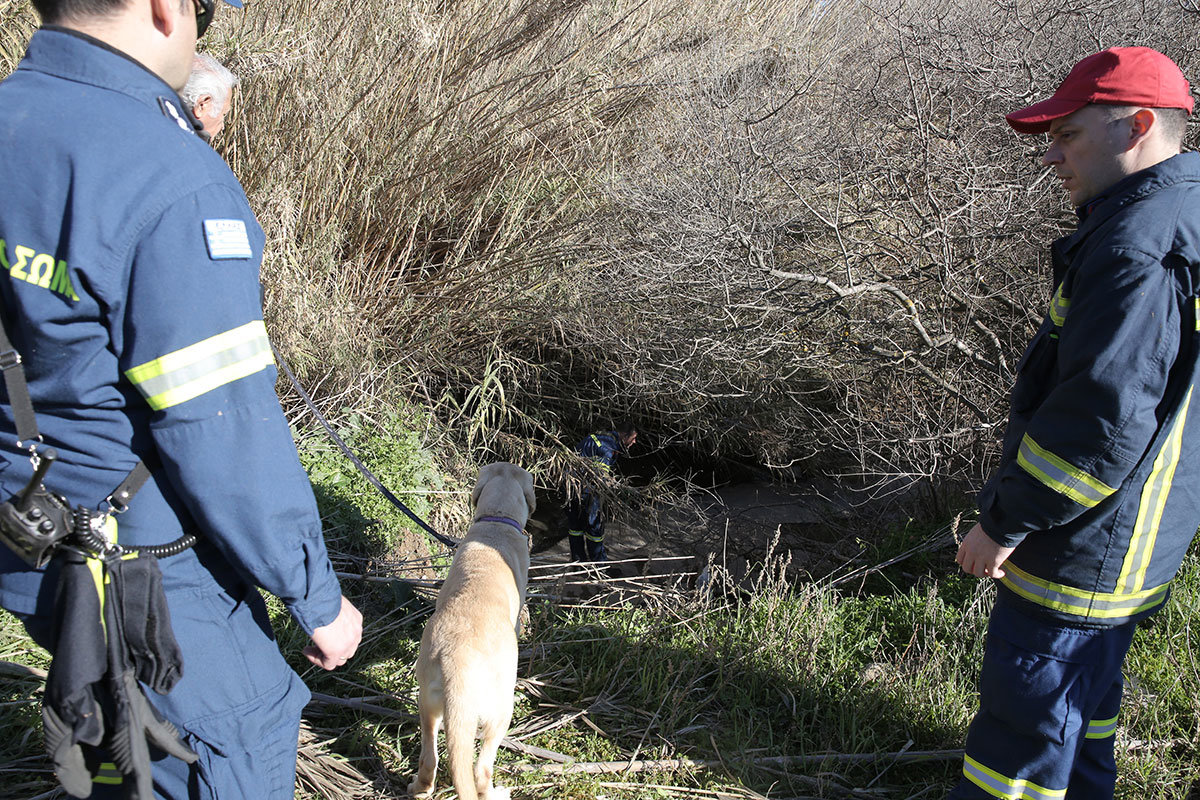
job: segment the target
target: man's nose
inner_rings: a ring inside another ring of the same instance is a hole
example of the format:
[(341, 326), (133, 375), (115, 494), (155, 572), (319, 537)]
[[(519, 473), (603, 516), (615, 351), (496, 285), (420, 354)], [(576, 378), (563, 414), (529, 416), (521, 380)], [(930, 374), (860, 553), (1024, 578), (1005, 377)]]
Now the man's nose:
[(1061, 152), (1057, 144), (1051, 144), (1042, 157), (1042, 166), (1049, 166), (1061, 163), (1062, 159)]

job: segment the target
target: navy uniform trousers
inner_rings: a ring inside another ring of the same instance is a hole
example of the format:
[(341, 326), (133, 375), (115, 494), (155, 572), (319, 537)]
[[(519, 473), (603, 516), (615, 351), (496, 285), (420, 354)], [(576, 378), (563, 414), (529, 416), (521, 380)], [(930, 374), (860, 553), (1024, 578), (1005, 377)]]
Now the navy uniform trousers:
[(607, 555), (604, 543), (604, 522), (600, 499), (591, 491), (585, 490), (580, 498), (572, 498), (567, 509), (569, 536), (572, 559), (578, 561), (607, 561)]
[(1002, 591), (990, 618), (979, 688), (981, 708), (969, 727), (962, 779), (947, 800), (973, 800), (977, 798), (1024, 800), (1112, 800), (1116, 776), (1114, 738), (1123, 685), (1121, 667), (1132, 640), (1136, 621), (1100, 630), (1062, 625), (1020, 611)]

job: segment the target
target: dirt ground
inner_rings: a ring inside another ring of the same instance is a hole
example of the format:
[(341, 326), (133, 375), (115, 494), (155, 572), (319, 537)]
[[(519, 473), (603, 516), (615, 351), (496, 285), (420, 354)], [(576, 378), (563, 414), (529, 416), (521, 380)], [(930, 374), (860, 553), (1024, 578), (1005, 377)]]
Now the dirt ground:
[[(862, 551), (853, 521), (858, 516), (848, 498), (814, 484), (791, 484), (746, 483), (729, 485), (694, 495), (685, 504), (662, 504), (636, 514), (627, 512), (606, 523), (605, 542), (609, 557), (623, 576), (686, 571), (698, 575), (711, 557), (737, 580), (744, 576), (750, 566), (761, 563), (768, 552), (791, 557), (791, 570), (798, 578), (820, 578), (857, 557)], [(558, 508), (538, 514), (545, 530), (534, 530), (534, 563), (558, 563), (570, 561), (564, 514)]]

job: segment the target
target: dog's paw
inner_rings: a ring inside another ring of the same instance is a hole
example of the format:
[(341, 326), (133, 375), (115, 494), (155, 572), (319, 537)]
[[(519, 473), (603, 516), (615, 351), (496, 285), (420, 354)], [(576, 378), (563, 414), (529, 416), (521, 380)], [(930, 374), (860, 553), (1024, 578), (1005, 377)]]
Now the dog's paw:
[(433, 784), (422, 784), (419, 780), (414, 778), (410, 783), (407, 790), (409, 795), (414, 798), (426, 798), (431, 796), (433, 788)]
[(489, 792), (487, 800), (510, 800), (510, 790), (505, 787), (493, 787)]

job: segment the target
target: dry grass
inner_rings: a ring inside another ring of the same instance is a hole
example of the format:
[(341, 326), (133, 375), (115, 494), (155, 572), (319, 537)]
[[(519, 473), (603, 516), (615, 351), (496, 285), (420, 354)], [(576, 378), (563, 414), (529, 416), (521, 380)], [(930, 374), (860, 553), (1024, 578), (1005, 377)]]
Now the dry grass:
[(563, 446), (608, 417), (633, 416), (653, 435), (642, 438), (677, 461), (716, 458), (764, 464), (785, 475), (822, 472), (858, 482), (923, 482), (943, 515), (942, 498), (977, 483), (989, 470), (1014, 363), (1045, 305), (1044, 246), (1069, 223), (1060, 195), (1035, 173), (1034, 143), (1011, 134), (1001, 114), (1047, 92), (1076, 57), (1111, 42), (1138, 41), (1164, 48), (1192, 73), (1200, 64), (1186, 31), (1197, 15), (1188, 5), (1105, 0), (1102, 14), (1078, 14), (1069, 2), (1034, 8), (1003, 2), (868, 0), (837, 4), (764, 0), (697, 4), (691, 0), (530, 0), (321, 4), (263, 0), (243, 14), (224, 14), (207, 45), (245, 78), (230, 138), (222, 145), (268, 229), (271, 246), (266, 269), (271, 330), (307, 381), (350, 408), (415, 399), (471, 458), (506, 457), (536, 469), (546, 484), (561, 484), (569, 472)]

